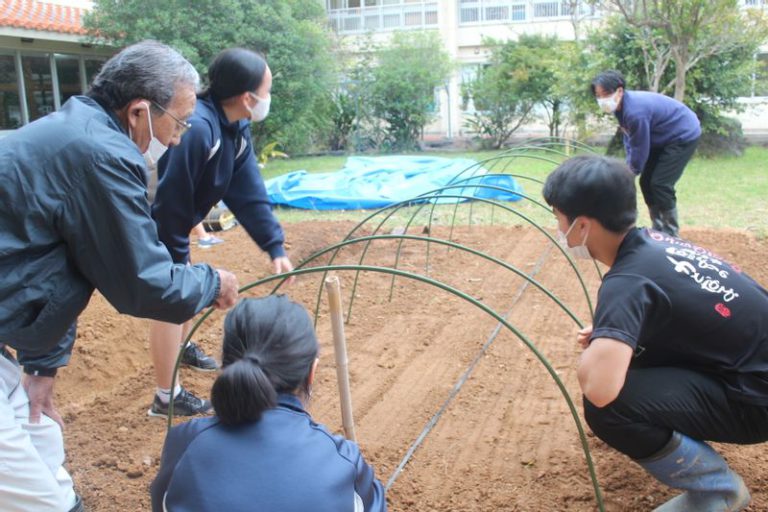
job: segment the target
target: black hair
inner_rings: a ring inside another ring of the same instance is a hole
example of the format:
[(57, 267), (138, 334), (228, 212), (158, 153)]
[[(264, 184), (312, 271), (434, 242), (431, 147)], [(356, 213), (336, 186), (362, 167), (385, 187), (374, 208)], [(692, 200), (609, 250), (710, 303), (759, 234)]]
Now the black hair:
[(231, 48), (222, 51), (214, 58), (208, 69), (208, 76), (209, 84), (202, 96), (210, 93), (220, 100), (225, 100), (249, 91), (253, 92), (257, 90), (263, 81), (267, 68), (266, 60), (261, 54), (244, 48)]
[(560, 165), (547, 177), (542, 193), (546, 202), (564, 214), (570, 222), (582, 215), (596, 219), (606, 229), (615, 233), (624, 233), (634, 225), (637, 219), (637, 202), (634, 175), (624, 162), (617, 159), (594, 155), (572, 157)]
[(248, 298), (241, 301), (227, 314), (224, 323), (222, 370), (212, 386), (211, 399), (217, 416), (224, 425), (235, 425), (258, 421), (264, 411), (277, 406), (277, 393), (292, 393), (299, 390), (309, 394), (308, 381), (312, 366), (318, 354), (318, 343), (312, 322), (305, 308), (284, 296), (271, 295), (263, 298)]
[(613, 70), (608, 70), (600, 73), (591, 81), (591, 91), (593, 96), (596, 96), (596, 86), (600, 86), (606, 93), (612, 94), (620, 87), (626, 89), (625, 79), (620, 72)]

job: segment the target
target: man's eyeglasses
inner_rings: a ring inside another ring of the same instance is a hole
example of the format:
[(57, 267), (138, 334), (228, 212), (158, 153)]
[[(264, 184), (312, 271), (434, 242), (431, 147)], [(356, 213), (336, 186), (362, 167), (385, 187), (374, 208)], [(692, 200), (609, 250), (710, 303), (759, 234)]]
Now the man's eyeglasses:
[(168, 115), (177, 123), (177, 127), (178, 131), (180, 137), (186, 133), (191, 127), (191, 123), (187, 121), (183, 121), (179, 119), (168, 111), (156, 103), (152, 102), (154, 106), (160, 110), (164, 113)]

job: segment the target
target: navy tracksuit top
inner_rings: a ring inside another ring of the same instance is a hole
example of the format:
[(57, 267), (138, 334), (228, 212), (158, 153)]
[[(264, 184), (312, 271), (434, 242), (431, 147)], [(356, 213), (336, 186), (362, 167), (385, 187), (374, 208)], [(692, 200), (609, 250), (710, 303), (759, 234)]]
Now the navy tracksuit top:
[(314, 422), (294, 395), (281, 394), (278, 406), (265, 412), (259, 421), (235, 427), (224, 426), (215, 417), (194, 419), (173, 428), (166, 439), (159, 472), (151, 487), (152, 511), (162, 512), (164, 504), (168, 512), (219, 512), (223, 511), (288, 512), (351, 512), (358, 510), (369, 512), (385, 512), (387, 507), (382, 484), (375, 478), (373, 470), (364, 460), (356, 444), (328, 432), (325, 427)]
[(642, 173), (648, 160), (650, 150), (671, 144), (691, 142), (701, 137), (700, 123), (695, 113), (684, 104), (665, 95), (651, 92), (626, 90), (623, 96), (621, 108), (615, 115), (624, 134), (623, 139), (627, 157), (627, 163), (635, 174)]
[(158, 185), (152, 209), (152, 215), (156, 222), (160, 239), (166, 246), (175, 262), (181, 263), (189, 261), (189, 234), (192, 228), (203, 220), (212, 207), (222, 199), (254, 241), (273, 259), (285, 255), (283, 230), (273, 214), (251, 141), (250, 121), (242, 120), (230, 123), (216, 98), (209, 93), (198, 98), (194, 113), (189, 120), (191, 127), (183, 136), (179, 145), (170, 148), (158, 163)]

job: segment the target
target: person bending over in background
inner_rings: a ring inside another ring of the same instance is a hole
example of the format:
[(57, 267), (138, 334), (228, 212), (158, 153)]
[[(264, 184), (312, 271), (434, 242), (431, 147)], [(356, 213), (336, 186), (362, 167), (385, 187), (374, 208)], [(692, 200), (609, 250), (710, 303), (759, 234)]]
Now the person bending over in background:
[(604, 442), (633, 459), (660, 482), (685, 492), (655, 510), (667, 512), (684, 511), (708, 512), (744, 510), (751, 500), (746, 485), (705, 441), (744, 444), (768, 441), (768, 291), (740, 270), (704, 248), (653, 230), (636, 228), (636, 190), (632, 173), (620, 160), (589, 156), (569, 159), (547, 177), (542, 194), (554, 212), (569, 249), (586, 248), (590, 256), (610, 267), (599, 290), (593, 324), (578, 333), (577, 340), (584, 349), (576, 372), (584, 395), (584, 415), (591, 429)]
[[(251, 142), (250, 123), (264, 121), (269, 111), (272, 74), (265, 60), (257, 53), (242, 48), (226, 49), (216, 56), (208, 70), (209, 86), (198, 98), (194, 113), (189, 120), (190, 128), (181, 143), (160, 160), (158, 167), (158, 186), (152, 209), (159, 236), (176, 263), (190, 263), (189, 234), (193, 227), (202, 221), (214, 205), (223, 199), (253, 240), (271, 257), (275, 273), (291, 271), (293, 267), (285, 252), (283, 231), (272, 211)], [(189, 329), (189, 324), (183, 325), (152, 321), (150, 326), (149, 343), (158, 387), (148, 415), (163, 417), (167, 415), (170, 401), (173, 396), (175, 415), (185, 416), (209, 412), (211, 402), (197, 397), (178, 384), (171, 390), (172, 375), (179, 348)], [(203, 352), (197, 344), (191, 342), (184, 347), (182, 363), (186, 366), (203, 371), (216, 371), (217, 363)]]
[(263, 298), (242, 300), (226, 317), (224, 324), (222, 371), (214, 383), (211, 395), (216, 417), (194, 419), (173, 428), (166, 439), (158, 474), (151, 486), (152, 509), (156, 512), (167, 510), (205, 512), (261, 510), (287, 512), (384, 512), (386, 508), (384, 489), (354, 443), (331, 434), (325, 427), (314, 422), (305, 410), (316, 374), (319, 348), (311, 319), (305, 309), (284, 296), (273, 295)]
[[(82, 509), (82, 502), (76, 497), (70, 476), (63, 466), (65, 456), (60, 417), (53, 404), (56, 369), (68, 363), (75, 338), (75, 322), (96, 288), (120, 313), (181, 323), (212, 304), (224, 308), (234, 305), (237, 297), (237, 281), (233, 274), (204, 265), (175, 265), (158, 239), (147, 201), (148, 165), (160, 157), (166, 146), (178, 143), (194, 104), (199, 77), (193, 66), (174, 50), (152, 40), (127, 47), (107, 61), (95, 78), (87, 95), (70, 98), (61, 109), (7, 135), (0, 144), (0, 508), (5, 512), (59, 512)], [(19, 364), (5, 346), (13, 348), (26, 374), (23, 381)]]
[(615, 71), (606, 71), (599, 74), (591, 83), (592, 93), (603, 112), (615, 114), (623, 134), (623, 140), (626, 151), (626, 161), (632, 171), (639, 176), (640, 187), (651, 218), (653, 228), (677, 237), (679, 229), (675, 185), (682, 175), (684, 169), (694, 153), (701, 135), (700, 123), (694, 112), (681, 102), (662, 94), (643, 91), (625, 90), (625, 81), (621, 74)]

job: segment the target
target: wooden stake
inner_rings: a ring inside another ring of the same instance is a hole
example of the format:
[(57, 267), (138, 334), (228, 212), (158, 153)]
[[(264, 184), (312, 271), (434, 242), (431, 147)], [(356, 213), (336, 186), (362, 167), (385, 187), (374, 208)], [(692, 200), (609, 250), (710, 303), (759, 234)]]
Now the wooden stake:
[(333, 335), (337, 378), (339, 390), (343, 428), (347, 439), (356, 442), (349, 380), (348, 361), (342, 309), (341, 302), (340, 282), (338, 276), (328, 276), (325, 281), (325, 286), (328, 296)]

